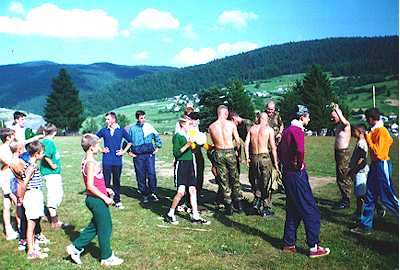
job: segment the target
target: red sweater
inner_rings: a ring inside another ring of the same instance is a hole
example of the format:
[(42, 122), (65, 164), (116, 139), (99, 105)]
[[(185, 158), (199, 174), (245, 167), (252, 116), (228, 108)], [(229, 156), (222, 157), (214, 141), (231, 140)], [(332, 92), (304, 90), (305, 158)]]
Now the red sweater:
[(305, 168), (304, 157), (304, 133), (303, 129), (294, 125), (291, 125), (283, 131), (282, 139), (279, 145), (278, 150), (279, 158), (283, 166), (284, 172), (291, 171), (298, 171)]

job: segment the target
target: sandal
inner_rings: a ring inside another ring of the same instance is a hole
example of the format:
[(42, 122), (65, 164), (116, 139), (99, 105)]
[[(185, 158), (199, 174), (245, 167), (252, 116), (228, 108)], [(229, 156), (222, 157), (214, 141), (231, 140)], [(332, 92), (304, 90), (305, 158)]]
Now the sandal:
[(29, 252), (27, 255), (27, 259), (30, 260), (39, 259), (43, 259), (48, 257), (48, 254), (47, 253), (43, 253), (39, 251), (35, 250), (33, 252)]

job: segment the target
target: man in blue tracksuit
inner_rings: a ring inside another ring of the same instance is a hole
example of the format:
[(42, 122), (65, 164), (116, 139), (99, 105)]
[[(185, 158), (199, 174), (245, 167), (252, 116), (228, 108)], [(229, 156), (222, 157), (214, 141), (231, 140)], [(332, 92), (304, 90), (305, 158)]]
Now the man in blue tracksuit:
[[(103, 172), (107, 188), (110, 188), (111, 176), (113, 185), (114, 197), (115, 206), (119, 209), (123, 209), (124, 207), (120, 200), (120, 179), (122, 167), (122, 155), (126, 153), (131, 146), (131, 139), (126, 131), (117, 124), (117, 117), (114, 112), (110, 112), (105, 115), (105, 120), (107, 127), (100, 129), (96, 134), (99, 138), (103, 138), (104, 142), (104, 145), (102, 161)], [(124, 149), (122, 149), (122, 142), (124, 138), (128, 143)]]
[(155, 169), (155, 155), (158, 149), (162, 147), (162, 143), (159, 135), (153, 126), (148, 123), (145, 123), (145, 112), (140, 110), (135, 113), (137, 123), (132, 126), (129, 131), (129, 136), (132, 142), (131, 155), (132, 156), (139, 190), (143, 196), (143, 202), (146, 203), (150, 200), (154, 202), (160, 201), (157, 196), (157, 183)]

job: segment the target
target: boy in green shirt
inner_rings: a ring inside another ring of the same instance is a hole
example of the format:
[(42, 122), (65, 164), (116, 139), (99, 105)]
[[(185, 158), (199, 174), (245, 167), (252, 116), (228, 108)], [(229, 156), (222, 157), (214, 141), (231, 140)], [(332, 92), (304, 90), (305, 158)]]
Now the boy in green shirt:
[(193, 138), (187, 138), (187, 133), (189, 128), (190, 120), (189, 118), (183, 118), (179, 119), (179, 129), (172, 138), (173, 144), (173, 152), (176, 162), (175, 170), (176, 180), (178, 188), (176, 195), (173, 199), (171, 207), (169, 211), (165, 216), (165, 221), (175, 225), (178, 224), (175, 214), (175, 210), (179, 202), (185, 194), (186, 186), (189, 189), (190, 201), (192, 208), (192, 218), (191, 216), (192, 223), (209, 225), (211, 223), (201, 217), (198, 211), (196, 189), (197, 182), (195, 172), (193, 160), (193, 155), (191, 148)]
[(44, 128), (45, 138), (41, 141), (44, 146), (44, 157), (41, 161), (40, 166), (40, 171), (42, 175), (45, 180), (47, 189), (47, 207), (50, 215), (51, 223), (53, 228), (62, 228), (63, 224), (58, 218), (56, 210), (60, 205), (62, 201), (63, 197), (63, 187), (61, 173), (61, 164), (60, 155), (58, 150), (54, 142), (54, 138), (57, 132), (57, 128), (52, 124), (46, 124)]

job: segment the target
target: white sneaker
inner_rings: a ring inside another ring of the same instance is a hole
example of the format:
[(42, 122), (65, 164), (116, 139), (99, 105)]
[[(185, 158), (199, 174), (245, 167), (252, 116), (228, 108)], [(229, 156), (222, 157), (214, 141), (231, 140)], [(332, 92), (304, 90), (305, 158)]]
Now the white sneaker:
[(46, 245), (50, 244), (50, 241), (44, 234), (40, 233), (41, 234), (36, 234), (35, 236), (35, 240), (37, 243)]
[(80, 257), (80, 255), (83, 251), (84, 250), (83, 248), (80, 252), (73, 244), (71, 244), (66, 247), (67, 252), (70, 256), (73, 261), (77, 264), (79, 265), (82, 264)]
[(121, 264), (125, 261), (124, 260), (114, 255), (114, 253), (107, 259), (101, 260), (101, 265), (104, 266), (116, 266)]
[(12, 230), (8, 232), (6, 236), (6, 240), (11, 241), (9, 240), (14, 240), (19, 238), (19, 233), (13, 230)]
[(115, 207), (120, 210), (126, 209), (125, 208), (122, 203), (123, 202), (119, 202), (115, 204)]

